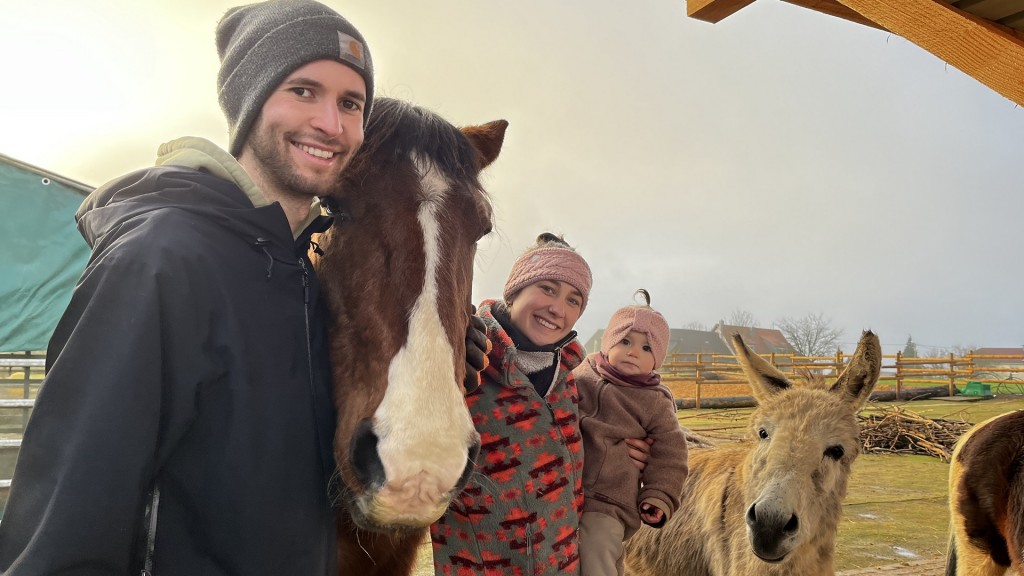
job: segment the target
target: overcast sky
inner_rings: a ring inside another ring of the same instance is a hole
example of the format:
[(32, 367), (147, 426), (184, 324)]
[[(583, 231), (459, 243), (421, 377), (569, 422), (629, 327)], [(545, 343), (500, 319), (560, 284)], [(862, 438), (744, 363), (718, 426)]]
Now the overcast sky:
[[(328, 0), (364, 33), (375, 61), (378, 94), (410, 100), (464, 126), (504, 118), (510, 123), (502, 154), (483, 179), (495, 203), (497, 232), (480, 246), (473, 299), (498, 297), (513, 259), (543, 230), (561, 233), (589, 260), (596, 276), (591, 301), (577, 328), (585, 340), (642, 286), (675, 328), (713, 323), (746, 309), (765, 327), (782, 318), (821, 313), (843, 332), (844, 351), (851, 352), (862, 328), (872, 328), (892, 353), (911, 335), (923, 354), (931, 347), (1024, 345), (1024, 193), (1024, 109), (900, 37), (780, 2), (760, 0), (716, 25), (686, 18), (684, 0)], [(226, 146), (226, 124), (216, 103), (214, 23), (234, 2), (215, 0), (0, 0), (0, 152), (92, 186), (152, 162), (159, 143), (184, 135), (199, 135)]]

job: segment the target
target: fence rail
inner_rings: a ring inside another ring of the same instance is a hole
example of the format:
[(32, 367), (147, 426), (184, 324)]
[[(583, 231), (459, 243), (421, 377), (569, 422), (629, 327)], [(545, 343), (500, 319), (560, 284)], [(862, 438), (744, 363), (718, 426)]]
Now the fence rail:
[(17, 453), (21, 445), (21, 436), (35, 402), (35, 397), (41, 385), (45, 368), (45, 357), (43, 352), (21, 352), (17, 353), (0, 353), (0, 501), (0, 510), (5, 506), (7, 493), (10, 488)]
[[(956, 393), (958, 384), (965, 384), (969, 381), (990, 384), (1024, 384), (1024, 355), (969, 355), (928, 358), (905, 358), (899, 353), (883, 356), (882, 380), (895, 381), (896, 398), (902, 398), (902, 391), (906, 385), (927, 384), (947, 386), (949, 397)], [(0, 432), (15, 434), (24, 429), (42, 381), (46, 358), (42, 352), (0, 353)], [(735, 356), (715, 353), (671, 354), (660, 370), (664, 376), (676, 376), (695, 382), (694, 405), (700, 408), (704, 387), (747, 383)], [(801, 356), (789, 354), (771, 354), (762, 356), (784, 373), (795, 375), (803, 371), (818, 373), (827, 378), (837, 376), (853, 356), (838, 352), (833, 356)], [(21, 444), (20, 438), (0, 438), (0, 463), (5, 455), (17, 451)], [(0, 469), (0, 500), (5, 501), (13, 468), (13, 458), (8, 468)]]
[[(881, 380), (894, 381), (896, 398), (902, 398), (902, 392), (907, 385), (946, 385), (949, 397), (955, 395), (958, 385), (974, 382), (989, 384), (1024, 384), (1024, 355), (978, 355), (972, 353), (958, 357), (953, 355), (930, 358), (906, 358), (899, 353), (893, 355), (884, 355)], [(660, 370), (663, 376), (676, 376), (695, 382), (694, 404), (699, 408), (704, 386), (747, 384), (735, 356), (715, 353), (691, 353), (687, 354), (671, 354)], [(852, 358), (852, 354), (845, 354), (840, 351), (833, 356), (802, 356), (790, 354), (769, 354), (761, 356), (784, 373), (794, 375), (807, 371), (827, 377), (838, 375)]]

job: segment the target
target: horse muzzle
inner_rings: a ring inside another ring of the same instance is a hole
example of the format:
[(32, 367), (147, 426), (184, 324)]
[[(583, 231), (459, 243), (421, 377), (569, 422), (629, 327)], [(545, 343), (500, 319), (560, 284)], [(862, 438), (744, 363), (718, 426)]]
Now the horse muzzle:
[(362, 490), (349, 490), (354, 496), (351, 506), (353, 518), (362, 529), (385, 530), (421, 528), (430, 525), (443, 515), (452, 499), (460, 492), (475, 468), (475, 460), (480, 450), (480, 439), (475, 430), (460, 450), (458, 466), (454, 464), (453, 450), (447, 450), (447, 454), (440, 455), (427, 443), (419, 450), (399, 456), (382, 449), (380, 438), (375, 433), (369, 420), (364, 420), (358, 427), (352, 443), (350, 463)]

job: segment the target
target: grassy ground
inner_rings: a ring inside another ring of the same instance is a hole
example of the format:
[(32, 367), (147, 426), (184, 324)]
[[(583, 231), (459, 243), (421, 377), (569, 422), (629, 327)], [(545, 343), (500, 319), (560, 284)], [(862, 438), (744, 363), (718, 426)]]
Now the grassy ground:
[[(836, 548), (836, 570), (863, 568), (943, 555), (946, 547), (948, 517), (946, 505), (948, 465), (937, 459), (925, 456), (885, 455), (861, 455), (855, 463)], [(1004, 395), (1011, 390), (993, 388), (997, 398), (975, 402), (954, 402), (938, 399), (910, 402), (869, 404), (864, 414), (898, 405), (914, 413), (932, 418), (958, 419), (975, 423), (1014, 409), (1024, 409), (1024, 396)], [(722, 410), (682, 410), (678, 414), (681, 425), (720, 442), (736, 441), (744, 435), (751, 408)], [(414, 575), (427, 576), (433, 574), (429, 544), (424, 543)], [(0, 451), (0, 478), (13, 469), (14, 451)], [(0, 431), (19, 426), (21, 417), (20, 411), (0, 416)], [(19, 386), (0, 387), (0, 397), (21, 397), (23, 393)], [(0, 493), (0, 506), (7, 495)], [(34, 396), (38, 386), (34, 386), (30, 395)]]
[[(862, 454), (855, 463), (838, 535), (835, 567), (837, 571), (878, 566), (945, 555), (948, 529), (947, 486), (948, 465), (934, 457), (884, 454)], [(868, 404), (864, 414), (897, 406), (917, 414), (931, 418), (957, 419), (975, 423), (1015, 409), (1024, 409), (1024, 396), (999, 396), (993, 399), (974, 402), (956, 402), (934, 399), (913, 402)], [(721, 442), (735, 441), (744, 435), (751, 408), (722, 410), (682, 410), (677, 414), (683, 426)], [(424, 544), (414, 576), (428, 576), (432, 574), (429, 545)]]

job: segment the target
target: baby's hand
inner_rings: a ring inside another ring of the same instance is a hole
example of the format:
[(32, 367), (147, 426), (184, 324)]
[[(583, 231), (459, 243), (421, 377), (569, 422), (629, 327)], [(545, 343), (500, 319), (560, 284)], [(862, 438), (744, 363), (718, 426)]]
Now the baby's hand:
[(654, 526), (658, 526), (664, 521), (664, 512), (660, 509), (648, 503), (643, 503), (640, 507), (640, 517), (645, 523)]

